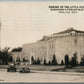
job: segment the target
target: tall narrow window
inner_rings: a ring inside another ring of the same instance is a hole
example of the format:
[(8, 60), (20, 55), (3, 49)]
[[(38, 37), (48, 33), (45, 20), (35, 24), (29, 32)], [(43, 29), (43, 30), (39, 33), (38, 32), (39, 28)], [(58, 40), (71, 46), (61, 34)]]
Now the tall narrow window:
[(76, 40), (75, 38), (74, 43), (77, 44), (77, 39)]

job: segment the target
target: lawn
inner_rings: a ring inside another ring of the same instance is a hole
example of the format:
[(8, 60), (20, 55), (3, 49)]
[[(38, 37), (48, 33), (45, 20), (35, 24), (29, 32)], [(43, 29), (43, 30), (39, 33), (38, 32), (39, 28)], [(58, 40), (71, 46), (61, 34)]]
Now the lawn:
[(31, 65), (30, 68), (31, 70), (35, 70), (44, 71), (50, 71), (54, 69), (59, 69), (64, 68), (64, 66), (58, 65), (51, 65), (53, 66), (45, 65)]
[[(63, 72), (80, 72), (84, 73), (84, 66), (82, 66), (72, 67), (71, 69), (69, 68), (64, 69), (65, 66), (61, 65), (49, 65), (51, 66), (47, 65), (30, 65), (30, 70), (43, 71), (50, 71)], [(7, 69), (8, 65), (0, 65), (0, 69)], [(19, 68), (20, 65), (17, 65), (19, 66), (15, 66)]]

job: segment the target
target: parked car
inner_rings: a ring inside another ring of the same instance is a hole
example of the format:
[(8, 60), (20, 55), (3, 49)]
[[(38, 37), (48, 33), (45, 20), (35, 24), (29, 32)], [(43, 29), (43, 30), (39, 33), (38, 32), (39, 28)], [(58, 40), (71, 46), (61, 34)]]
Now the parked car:
[(26, 67), (24, 68), (25, 67), (21, 68), (20, 68), (19, 72), (22, 73), (29, 73), (30, 71), (30, 69)]
[(21, 65), (19, 69), (19, 72), (22, 73), (29, 73), (30, 71), (28, 63), (24, 62), (25, 63), (21, 63)]
[(9, 64), (9, 67), (7, 68), (7, 72), (16, 72), (17, 70), (16, 66), (13, 64)]

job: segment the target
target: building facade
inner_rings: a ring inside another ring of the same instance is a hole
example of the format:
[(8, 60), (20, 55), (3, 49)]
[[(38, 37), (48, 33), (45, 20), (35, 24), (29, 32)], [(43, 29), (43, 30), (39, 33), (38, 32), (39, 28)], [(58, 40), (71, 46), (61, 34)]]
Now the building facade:
[(34, 59), (35, 59), (37, 60), (38, 58), (43, 62), (45, 58), (47, 62), (52, 61), (53, 57), (53, 55), (55, 55), (58, 63), (59, 65), (63, 59), (64, 61), (65, 55), (68, 55), (69, 57), (69, 59), (71, 59), (74, 53), (75, 55), (76, 53), (78, 60), (79, 63), (81, 59), (81, 58), (84, 54), (84, 31), (74, 30), (76, 29), (70, 28), (66, 30), (58, 33), (53, 34), (49, 36), (45, 36), (40, 40), (34, 43), (25, 44), (22, 46), (21, 57), (20, 55), (21, 59), (24, 57), (30, 60), (31, 63), (31, 58), (33, 55)]

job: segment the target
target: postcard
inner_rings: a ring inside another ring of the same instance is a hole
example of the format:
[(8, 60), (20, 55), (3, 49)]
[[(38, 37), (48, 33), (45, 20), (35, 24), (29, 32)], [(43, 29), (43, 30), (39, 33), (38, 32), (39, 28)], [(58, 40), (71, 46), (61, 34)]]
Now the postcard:
[(0, 1), (0, 83), (64, 83), (84, 83), (84, 1), (50, 1), (46, 0), (48, 1)]

